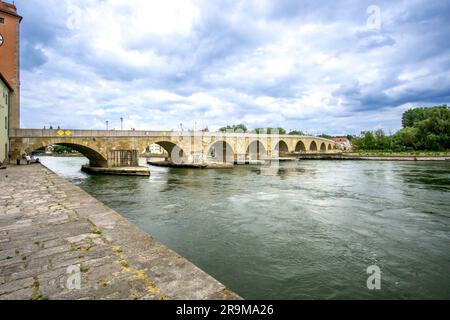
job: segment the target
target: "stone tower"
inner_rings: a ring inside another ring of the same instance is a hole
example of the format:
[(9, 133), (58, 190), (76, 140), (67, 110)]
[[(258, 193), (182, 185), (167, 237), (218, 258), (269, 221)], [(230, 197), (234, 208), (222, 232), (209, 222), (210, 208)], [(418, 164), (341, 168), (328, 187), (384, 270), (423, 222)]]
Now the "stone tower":
[(12, 4), (0, 0), (0, 71), (6, 79), (14, 91), (10, 98), (9, 119), (9, 128), (20, 128), (20, 57), (19, 40), (20, 24), (22, 17), (18, 15), (16, 7)]

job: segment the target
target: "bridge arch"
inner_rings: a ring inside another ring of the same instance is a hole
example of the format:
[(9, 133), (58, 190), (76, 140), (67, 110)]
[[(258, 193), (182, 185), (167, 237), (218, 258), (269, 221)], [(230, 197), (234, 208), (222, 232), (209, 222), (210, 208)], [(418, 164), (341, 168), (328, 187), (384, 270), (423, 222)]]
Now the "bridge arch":
[(253, 140), (248, 146), (246, 153), (246, 155), (249, 160), (258, 160), (267, 155), (267, 150), (263, 143), (262, 142), (258, 140)]
[(156, 144), (160, 146), (167, 152), (169, 156), (169, 160), (175, 163), (183, 163), (185, 159), (185, 153), (183, 149), (178, 145), (172, 142), (168, 141), (158, 141), (151, 144)]
[(108, 162), (106, 156), (102, 154), (98, 151), (94, 149), (94, 147), (86, 145), (79, 143), (70, 142), (54, 141), (46, 142), (42, 141), (34, 144), (29, 147), (25, 148), (25, 153), (31, 153), (35, 151), (46, 147), (50, 145), (57, 145), (67, 147), (72, 149), (80, 153), (84, 156), (89, 160), (89, 165), (92, 167), (108, 167)]
[(331, 151), (332, 150), (332, 146), (330, 143), (328, 146), (328, 150)]
[(212, 157), (215, 161), (219, 162), (230, 163), (234, 163), (235, 159), (235, 154), (233, 149), (231, 145), (225, 141), (221, 140), (213, 142), (208, 148), (207, 155), (207, 157)]
[(318, 144), (314, 141), (312, 141), (310, 145), (310, 151), (316, 151), (318, 150), (317, 145)]
[(327, 150), (326, 144), (324, 142), (321, 144), (320, 151), (322, 152), (326, 152)]
[(296, 145), (295, 150), (295, 152), (304, 152), (308, 151), (306, 149), (305, 143), (304, 145), (303, 141), (299, 141)]
[(276, 144), (275, 149), (275, 151), (280, 157), (284, 157), (289, 153), (289, 149), (288, 145), (285, 141), (281, 140)]

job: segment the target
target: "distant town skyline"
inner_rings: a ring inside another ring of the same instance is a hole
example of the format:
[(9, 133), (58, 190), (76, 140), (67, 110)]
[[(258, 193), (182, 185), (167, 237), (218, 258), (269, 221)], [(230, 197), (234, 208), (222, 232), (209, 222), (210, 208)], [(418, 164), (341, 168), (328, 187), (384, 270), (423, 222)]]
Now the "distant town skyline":
[(400, 129), (402, 112), (413, 107), (445, 104), (450, 102), (450, 44), (447, 39), (450, 29), (450, 2), (402, 1), (338, 1), (189, 1), (106, 0), (102, 1), (76, 0), (16, 0), (17, 11), (24, 18), (21, 25), (21, 125), (26, 128), (54, 127), (88, 129), (104, 129), (107, 120), (110, 129), (120, 129), (122, 116), (124, 129), (179, 129), (182, 123), (184, 129), (209, 127), (211, 131), (230, 124), (245, 123), (249, 128), (264, 127), (279, 127), (316, 134), (357, 134), (364, 130), (384, 129), (391, 132)]

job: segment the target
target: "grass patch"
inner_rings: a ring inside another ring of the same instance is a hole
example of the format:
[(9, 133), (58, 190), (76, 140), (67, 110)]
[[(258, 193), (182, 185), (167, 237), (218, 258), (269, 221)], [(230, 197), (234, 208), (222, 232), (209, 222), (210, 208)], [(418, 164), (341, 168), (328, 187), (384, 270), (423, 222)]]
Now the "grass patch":
[(114, 245), (113, 250), (116, 254), (120, 254), (124, 252), (123, 251), (120, 246), (115, 246)]
[(91, 244), (86, 244), (88, 245), (80, 246), (75, 246), (70, 249), (70, 251), (75, 252), (73, 251), (84, 252), (88, 252), (92, 249), (93, 245)]
[(40, 283), (37, 276), (36, 276), (32, 279), (34, 279), (33, 286), (33, 291), (32, 300), (48, 300), (50, 299), (46, 296), (42, 295), (42, 294), (40, 291)]
[(441, 152), (435, 151), (402, 151), (378, 150), (355, 150), (350, 152), (344, 152), (343, 155), (356, 156), (414, 156), (435, 157), (450, 156), (450, 151), (445, 151)]
[(99, 279), (98, 283), (102, 286), (101, 287), (105, 288), (108, 287), (108, 283), (107, 279), (102, 279), (104, 278), (100, 279)]
[(90, 270), (89, 269), (88, 267), (81, 266), (80, 268), (80, 272), (82, 273), (86, 273)]

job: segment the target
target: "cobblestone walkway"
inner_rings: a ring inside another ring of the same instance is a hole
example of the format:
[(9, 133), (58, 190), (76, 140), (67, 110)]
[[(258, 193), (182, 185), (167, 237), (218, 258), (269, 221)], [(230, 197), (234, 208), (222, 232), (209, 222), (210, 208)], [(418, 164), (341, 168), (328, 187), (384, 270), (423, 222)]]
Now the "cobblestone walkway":
[(240, 298), (214, 279), (128, 222), (117, 213), (72, 184), (38, 164), (29, 166), (11, 166), (4, 170), (0, 170), (0, 299), (204, 299), (235, 299)]

